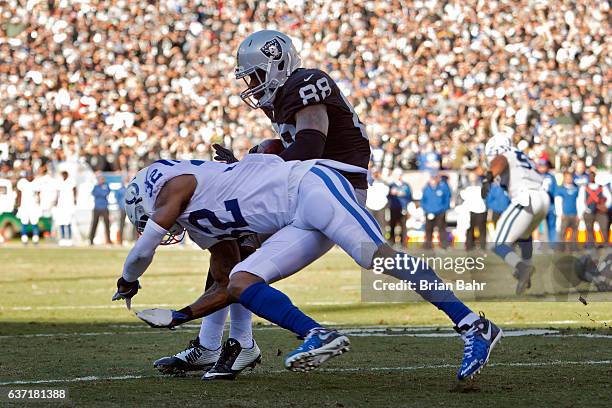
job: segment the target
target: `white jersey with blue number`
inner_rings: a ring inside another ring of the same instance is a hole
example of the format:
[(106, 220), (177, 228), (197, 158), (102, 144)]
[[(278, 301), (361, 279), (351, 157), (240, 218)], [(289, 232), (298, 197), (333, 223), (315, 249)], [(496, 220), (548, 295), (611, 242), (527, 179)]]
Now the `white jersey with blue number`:
[(511, 200), (520, 203), (528, 199), (528, 194), (529, 190), (538, 190), (542, 189), (544, 178), (536, 169), (534, 164), (525, 153), (514, 147), (504, 148), (503, 156), (507, 159), (508, 165), (506, 172), (507, 179), (505, 184), (507, 185), (508, 193)]
[(294, 161), (286, 162), (277, 156), (265, 154), (252, 154), (246, 156), (240, 163), (231, 164), (194, 160), (161, 160), (154, 163), (149, 167), (146, 176), (144, 199), (150, 200), (149, 208), (154, 208), (154, 203), (158, 193), (167, 181), (177, 176), (189, 174), (196, 177), (197, 186), (190, 203), (184, 212), (177, 220), (187, 231), (192, 239), (203, 249), (207, 248), (222, 240), (234, 239), (254, 233), (274, 233), (290, 222), (295, 208), (295, 200), (299, 183), (303, 177), (314, 164), (322, 162), (335, 167), (362, 170), (351, 166), (326, 160)]

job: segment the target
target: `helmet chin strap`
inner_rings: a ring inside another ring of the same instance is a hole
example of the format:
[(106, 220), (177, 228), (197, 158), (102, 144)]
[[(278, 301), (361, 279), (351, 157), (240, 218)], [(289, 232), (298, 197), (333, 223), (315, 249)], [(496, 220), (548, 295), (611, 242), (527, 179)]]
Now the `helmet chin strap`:
[(287, 55), (288, 58), (286, 70), (286, 76), (289, 77), (292, 72), (292, 60), (291, 55), (289, 52)]

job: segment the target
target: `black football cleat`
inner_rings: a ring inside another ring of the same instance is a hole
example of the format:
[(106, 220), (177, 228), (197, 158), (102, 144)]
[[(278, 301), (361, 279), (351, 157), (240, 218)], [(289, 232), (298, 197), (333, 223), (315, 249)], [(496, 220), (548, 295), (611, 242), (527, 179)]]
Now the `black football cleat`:
[(252, 348), (242, 348), (239, 342), (232, 338), (228, 338), (224, 344), (219, 358), (214, 366), (202, 376), (202, 380), (234, 380), (244, 369), (249, 368), (254, 369), (256, 365), (261, 363), (261, 352), (254, 339)]
[(513, 275), (517, 280), (516, 294), (519, 295), (523, 294), (525, 291), (531, 287), (531, 278), (535, 271), (535, 267), (529, 263), (524, 261), (520, 261), (517, 265)]
[(159, 370), (162, 374), (175, 375), (182, 375), (189, 371), (200, 371), (207, 370), (214, 366), (220, 355), (220, 349), (214, 350), (210, 350), (200, 345), (198, 337), (190, 342), (187, 348), (173, 356), (160, 358), (154, 362), (154, 367)]

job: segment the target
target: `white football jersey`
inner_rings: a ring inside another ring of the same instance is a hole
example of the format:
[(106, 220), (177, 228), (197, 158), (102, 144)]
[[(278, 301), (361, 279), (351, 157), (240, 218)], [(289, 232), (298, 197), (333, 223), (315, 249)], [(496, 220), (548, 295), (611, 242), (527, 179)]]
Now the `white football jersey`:
[(76, 184), (72, 178), (68, 178), (65, 180), (61, 179), (56, 182), (58, 197), (57, 207), (61, 208), (68, 207), (72, 209), (75, 205), (75, 200), (74, 189), (76, 186)]
[(17, 190), (19, 190), (21, 194), (21, 199), (20, 208), (31, 208), (39, 206), (39, 200), (37, 194), (40, 190), (37, 180), (29, 181), (25, 178), (21, 178), (18, 182), (16, 186)]
[(511, 200), (519, 202), (528, 200), (528, 190), (541, 190), (544, 178), (536, 169), (536, 167), (526, 154), (514, 147), (503, 147), (503, 153), (499, 152), (507, 159), (508, 165), (506, 172), (502, 176), (502, 181), (507, 187), (509, 196)]
[(197, 160), (159, 160), (149, 167), (146, 175), (144, 199), (150, 200), (149, 208), (154, 208), (154, 203), (158, 193), (168, 180), (181, 175), (190, 174), (197, 178), (197, 186), (190, 203), (177, 222), (185, 228), (192, 239), (204, 250), (222, 240), (234, 239), (254, 233), (272, 233), (287, 225), (291, 217), (298, 184), (302, 177), (313, 166), (315, 162), (284, 161), (278, 156), (266, 154), (250, 154), (238, 163), (230, 164)]

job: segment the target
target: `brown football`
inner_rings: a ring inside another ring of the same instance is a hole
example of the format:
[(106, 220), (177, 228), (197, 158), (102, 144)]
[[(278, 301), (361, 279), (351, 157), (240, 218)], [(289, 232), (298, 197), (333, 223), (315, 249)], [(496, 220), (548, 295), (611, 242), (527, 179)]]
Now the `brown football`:
[(275, 154), (279, 154), (285, 149), (281, 140), (279, 139), (267, 139), (258, 144), (255, 153)]

